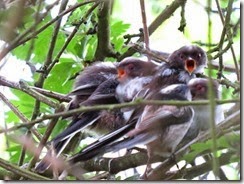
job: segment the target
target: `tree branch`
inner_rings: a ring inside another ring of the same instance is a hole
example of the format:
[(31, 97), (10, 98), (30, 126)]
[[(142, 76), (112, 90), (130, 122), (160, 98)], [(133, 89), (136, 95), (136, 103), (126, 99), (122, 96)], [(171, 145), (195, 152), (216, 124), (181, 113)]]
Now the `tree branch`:
[(57, 62), (58, 63), (60, 58), (62, 54), (65, 50), (77, 32), (78, 32), (79, 28), (81, 25), (82, 24), (87, 21), (87, 19), (89, 16), (99, 4), (101, 2), (96, 2), (87, 12), (81, 19), (81, 20), (76, 23), (75, 27), (72, 32), (67, 39), (65, 43), (53, 61), (49, 66), (47, 69), (48, 74)]
[[(173, 13), (181, 6), (187, 1), (185, 0), (175, 0), (162, 11), (159, 15), (151, 24), (148, 29), (149, 31), (149, 35), (152, 35), (157, 28), (165, 21), (169, 18), (170, 18)], [(121, 60), (126, 57), (133, 55), (135, 52), (136, 51), (132, 48), (129, 48), (127, 52), (126, 52), (118, 58)], [(138, 39), (137, 43), (143, 41), (143, 40), (142, 36), (140, 39)]]
[(114, 52), (110, 42), (110, 17), (111, 5), (111, 1), (109, 0), (105, 0), (99, 5), (98, 16), (98, 26), (97, 37), (98, 41), (96, 50), (95, 55), (94, 61), (102, 61), (107, 57), (113, 57), (117, 58), (117, 54)]
[[(22, 169), (15, 165), (11, 164), (8, 162), (0, 158), (0, 166), (8, 171), (10, 171), (10, 172), (15, 174), (16, 177), (16, 175), (24, 177), (31, 180), (52, 180), (50, 179), (45, 177), (34, 173), (26, 170), (24, 169)], [(12, 174), (8, 175), (8, 174), (9, 173), (5, 172), (7, 175), (2, 176), (5, 177), (7, 178), (3, 178), (4, 179), (8, 178), (9, 176), (10, 178)]]
[[(1, 76), (0, 77), (0, 85), (15, 89), (22, 91), (35, 98), (37, 98), (36, 95), (37, 95), (38, 97), (39, 93), (46, 96), (49, 97), (53, 98), (60, 101), (61, 102), (66, 101), (64, 102), (68, 102), (72, 99), (71, 98), (65, 95), (51, 91), (36, 87), (32, 86), (28, 86), (27, 85), (25, 82), (24, 86), (27, 86), (27, 88), (31, 90), (32, 91), (31, 93), (28, 89), (27, 91), (22, 88), (21, 87), (19, 83), (13, 82), (6, 79), (5, 77)], [(36, 92), (32, 93), (35, 89)], [(38, 93), (36, 93), (37, 91)]]
[[(23, 113), (20, 112), (17, 107), (14, 106), (0, 91), (0, 97), (5, 104), (7, 104), (7, 105), (14, 113), (14, 114), (24, 123), (20, 125), (26, 125), (30, 123), (30, 122), (27, 117), (24, 116)], [(37, 130), (34, 128), (32, 128), (31, 131), (40, 141), (41, 137)], [(5, 133), (7, 133), (6, 131)]]
[[(218, 10), (219, 16), (220, 14), (221, 21), (224, 27), (225, 30), (226, 28), (227, 34), (227, 38), (229, 39), (229, 43), (230, 43), (234, 42), (232, 40), (232, 35), (229, 24), (230, 20), (230, 16), (232, 12), (232, 6), (234, 1), (233, 0), (229, 1), (227, 9), (226, 19), (225, 20), (222, 12), (222, 11), (220, 7), (219, 2), (218, 0), (214, 0), (216, 1), (216, 3)], [(231, 45), (230, 47), (234, 62), (236, 70), (236, 73), (238, 81), (240, 80), (239, 68), (237, 60), (235, 54), (233, 46)]]
[(21, 88), (23, 92), (25, 92), (36, 99), (37, 100), (46, 104), (50, 106), (50, 107), (57, 108), (61, 105), (60, 104), (53, 101), (49, 99), (43, 95), (36, 91), (31, 89), (24, 81), (20, 81), (19, 84), (20, 84), (20, 88)]
[[(236, 125), (240, 124), (240, 110), (235, 112), (224, 120), (224, 121), (217, 125), (216, 130), (217, 128), (217, 135), (215, 136), (219, 137), (224, 135), (228, 132), (222, 131), (225, 130), (230, 129), (230, 131), (234, 131), (230, 128)], [(168, 159), (158, 166), (148, 174), (148, 178), (149, 180), (152, 179), (156, 180), (163, 179), (166, 177), (163, 173), (164, 173), (170, 169), (175, 163), (176, 162), (171, 159)], [(197, 142), (203, 142), (211, 138), (211, 136), (210, 131), (206, 131), (190, 142), (186, 145), (179, 149), (174, 155), (175, 159), (178, 160), (188, 151), (191, 145)]]
[[(213, 160), (212, 159), (204, 163), (190, 168), (184, 169), (184, 173), (183, 173), (180, 171), (175, 171), (177, 172), (172, 171), (167, 173), (166, 176), (168, 178), (170, 178), (170, 180), (175, 179), (179, 179), (183, 177), (185, 179), (191, 180), (192, 179), (195, 177), (199, 176), (212, 170), (212, 164)], [(223, 153), (219, 158), (219, 166), (223, 166), (224, 165), (229, 164), (230, 160), (234, 153), (235, 152), (229, 151), (231, 152)]]
[[(140, 105), (171, 105), (182, 106), (201, 105), (208, 105), (209, 101), (208, 100), (196, 101), (172, 101), (148, 100), (137, 100), (135, 101), (126, 103), (116, 104), (108, 104), (92, 106), (80, 106), (79, 108), (71, 110), (65, 112), (61, 112), (53, 114), (46, 114), (41, 117), (42, 118), (36, 119), (27, 124), (18, 125), (14, 127), (10, 128), (6, 130), (0, 130), (0, 134), (1, 133), (9, 131), (12, 131), (22, 127), (28, 127), (41, 122), (47, 119), (51, 119), (53, 118), (65, 116), (65, 117), (69, 117), (75, 114), (82, 113), (80, 112), (85, 112), (99, 110), (110, 110), (123, 108), (128, 107), (132, 107)], [(241, 100), (237, 99), (231, 99), (229, 100), (215, 100), (217, 104), (233, 103), (237, 103)]]
[(48, 97), (58, 100), (60, 102), (70, 102), (72, 98), (66, 95), (59, 93), (48, 90), (41, 88), (36, 87), (34, 86), (30, 86), (30, 88)]
[[(141, 12), (142, 21), (143, 27), (143, 32), (145, 45), (145, 49), (150, 52), (150, 47), (149, 38), (149, 34), (147, 24), (147, 22), (145, 8), (145, 4), (144, 0), (140, 0)], [(150, 60), (150, 55), (147, 55), (149, 62)]]
[[(53, 19), (49, 22), (36, 31), (34, 32), (29, 36), (25, 38), (25, 36), (31, 33), (33, 28), (36, 26), (34, 25), (29, 28), (23, 33), (19, 36), (12, 42), (7, 46), (0, 52), (0, 61), (11, 51), (17, 47), (25, 43), (31, 39), (36, 37), (36, 35), (37, 35), (43, 31), (52, 24), (61, 18), (65, 15), (69, 13), (79, 7), (91, 3), (97, 2), (100, 0), (89, 0), (89, 1), (78, 3), (72, 6), (58, 15)], [(46, 12), (40, 17), (39, 16), (39, 21), (34, 24), (39, 24), (47, 15), (52, 8), (56, 5), (59, 0), (57, 0), (51, 5), (46, 8)]]
[[(53, 129), (57, 123), (59, 118), (60, 117), (56, 117), (56, 118), (51, 119), (44, 135), (37, 148), (38, 151), (37, 151), (35, 155), (32, 159), (28, 167), (29, 167), (30, 170), (33, 166), (34, 166), (40, 155), (43, 148), (47, 141), (53, 130)], [(64, 111), (64, 107), (62, 106), (61, 106), (56, 110), (54, 111), (56, 112), (60, 112)]]
[[(95, 158), (84, 162), (77, 163), (76, 167), (78, 166), (84, 169), (88, 172), (95, 171), (107, 171), (111, 174), (115, 174), (122, 171), (139, 166), (147, 164), (147, 152), (140, 152), (136, 153), (114, 158), (102, 157)], [(148, 176), (148, 180), (156, 180), (165, 179), (167, 175), (164, 174), (176, 163), (171, 159), (159, 157), (154, 157), (152, 163), (157, 162), (164, 162), (151, 171)], [(222, 130), (228, 129), (233, 126), (240, 123), (240, 111), (234, 113), (221, 123), (217, 125), (218, 134), (216, 135), (219, 137), (224, 135), (228, 132)], [(174, 154), (176, 159), (178, 160), (184, 155), (191, 145), (197, 142), (203, 142), (211, 138), (210, 131), (207, 131), (202, 134), (186, 145), (180, 149)], [(220, 160), (220, 165), (228, 164), (231, 160), (227, 160), (223, 163), (221, 157)], [(194, 168), (190, 171), (194, 173)], [(188, 175), (190, 175), (189, 171)]]

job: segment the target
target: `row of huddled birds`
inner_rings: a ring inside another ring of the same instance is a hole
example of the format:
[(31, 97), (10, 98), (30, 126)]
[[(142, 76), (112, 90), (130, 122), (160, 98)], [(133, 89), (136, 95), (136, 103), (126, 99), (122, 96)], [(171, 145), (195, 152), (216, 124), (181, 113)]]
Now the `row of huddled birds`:
[[(210, 115), (208, 107), (203, 105), (194, 106), (156, 105), (143, 103), (139, 105), (125, 107), (106, 110), (107, 109), (83, 112), (73, 115), (70, 123), (64, 131), (59, 134), (49, 142), (52, 146), (43, 159), (35, 167), (35, 172), (42, 173), (53, 165), (50, 158), (60, 156), (64, 149), (69, 143), (71, 139), (85, 129), (89, 129), (99, 135), (98, 139), (74, 155), (65, 160), (70, 165), (97, 157), (109, 152), (116, 152), (124, 148), (129, 149), (138, 145), (142, 145), (146, 146), (148, 158), (146, 170), (144, 175), (146, 175), (152, 159), (156, 155), (164, 157), (170, 157), (180, 147), (186, 144), (198, 136), (199, 132), (204, 131), (210, 128), (208, 119)], [(182, 47), (167, 56), (167, 62), (157, 62), (150, 59), (145, 59), (133, 57), (126, 58), (119, 62), (97, 62), (87, 67), (77, 76), (73, 90), (69, 95), (73, 97), (67, 108), (69, 110), (77, 108), (81, 106), (90, 106), (108, 104), (116, 104), (136, 101), (136, 99), (149, 100), (162, 100), (167, 101), (171, 100), (184, 101), (207, 100), (208, 94), (209, 78), (197, 77), (197, 74), (202, 74), (207, 62), (207, 57), (205, 51), (201, 48), (195, 45), (189, 45)], [(215, 122), (217, 123), (222, 121), (224, 117), (221, 108), (217, 105), (215, 110), (216, 114)], [(217, 81), (211, 79), (213, 92), (216, 98), (219, 98), (219, 85)]]

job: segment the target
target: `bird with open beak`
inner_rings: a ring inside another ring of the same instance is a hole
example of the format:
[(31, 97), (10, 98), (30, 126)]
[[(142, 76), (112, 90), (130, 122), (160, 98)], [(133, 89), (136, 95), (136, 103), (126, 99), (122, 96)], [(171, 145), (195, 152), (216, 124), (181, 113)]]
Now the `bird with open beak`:
[(194, 45), (186, 45), (188, 46), (184, 46), (175, 51), (171, 54), (168, 56), (169, 65), (174, 68), (182, 69), (184, 68), (187, 73), (188, 71), (189, 75), (190, 75), (198, 73), (202, 73), (204, 68), (206, 64), (207, 58), (206, 54), (204, 50), (198, 46)]
[[(118, 69), (119, 79), (120, 83), (117, 88), (116, 92), (121, 99), (121, 101), (129, 101), (135, 98), (135, 97), (144, 98), (152, 91), (160, 91), (161, 88), (172, 84), (183, 83), (187, 83), (190, 79), (195, 77), (195, 73), (202, 72), (202, 70), (206, 64), (206, 54), (200, 47), (191, 45), (192, 46), (184, 46), (179, 49), (175, 51), (169, 56), (168, 60), (169, 62), (162, 65), (154, 64), (148, 63), (154, 67), (147, 67), (155, 70), (149, 69), (149, 76), (139, 77), (129, 77), (123, 78), (125, 73), (130, 74), (130, 72), (137, 69), (128, 65), (120, 70)], [(140, 117), (138, 111), (136, 111), (137, 117), (133, 116), (133, 122)], [(112, 133), (119, 137), (120, 131), (116, 131)], [(132, 81), (135, 81), (132, 86), (127, 84), (132, 84)], [(121, 132), (126, 133), (126, 129)], [(98, 150), (97, 151), (93, 151), (94, 155)], [(143, 78), (142, 82), (137, 82), (141, 80)], [(132, 127), (134, 126), (130, 126), (127, 130)], [(139, 72), (136, 74), (140, 76)], [(131, 78), (133, 79), (126, 81)]]
[(162, 66), (162, 77), (167, 78), (169, 78), (170, 82), (168, 83), (186, 83), (191, 79), (196, 77), (195, 74), (199, 73), (203, 73), (203, 70), (206, 65), (207, 61), (207, 57), (205, 51), (201, 48), (195, 45), (187, 45), (189, 46), (184, 46), (182, 47), (170, 54), (168, 58), (166, 59), (169, 61)]

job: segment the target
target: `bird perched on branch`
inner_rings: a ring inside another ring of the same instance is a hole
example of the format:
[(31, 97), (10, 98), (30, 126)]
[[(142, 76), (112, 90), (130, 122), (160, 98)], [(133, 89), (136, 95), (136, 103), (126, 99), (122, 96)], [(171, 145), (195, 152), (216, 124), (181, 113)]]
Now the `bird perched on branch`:
[(190, 79), (195, 78), (197, 73), (203, 73), (203, 70), (206, 65), (207, 59), (205, 51), (199, 47), (194, 45), (190, 45), (188, 46), (184, 46), (175, 51), (167, 58), (168, 62), (163, 64), (159, 70), (158, 71), (158, 76), (154, 78), (154, 82), (151, 84), (155, 86), (153, 87), (159, 87), (159, 89), (162, 85), (171, 84), (184, 83), (186, 84)]
[[(104, 62), (95, 64), (89, 67), (82, 72), (77, 78), (75, 85), (75, 89), (70, 94), (75, 95), (74, 99), (71, 101), (69, 109), (76, 108), (82, 106), (90, 106), (106, 104), (113, 104), (120, 103), (120, 99), (118, 99), (116, 93), (116, 89), (120, 81), (124, 80), (124, 82), (137, 77), (141, 77), (153, 74), (153, 67), (158, 66), (154, 63), (150, 63), (133, 57), (128, 57), (130, 58), (126, 58), (119, 63), (113, 64), (108, 64)], [(73, 137), (87, 127), (94, 132), (101, 135), (115, 130), (125, 125), (126, 121), (123, 113), (118, 109), (110, 111), (106, 110), (87, 112), (81, 113), (73, 116), (72, 120), (68, 127), (61, 133), (55, 137), (52, 141), (54, 148), (58, 155), (60, 154), (71, 139)], [(48, 167), (44, 160), (35, 168), (39, 172), (43, 172)], [(50, 156), (51, 152), (46, 155)]]
[[(148, 164), (150, 163), (152, 158), (156, 155), (165, 156), (163, 157), (169, 156), (173, 153), (175, 149), (178, 144), (182, 139), (190, 126), (192, 122), (194, 113), (191, 107), (189, 106), (161, 105), (146, 105), (142, 110), (140, 118), (136, 122), (136, 126), (131, 131), (130, 129), (135, 123), (135, 121), (132, 121), (132, 125), (128, 124), (121, 128), (103, 137), (99, 140), (84, 149), (79, 153), (70, 158), (69, 161), (71, 164), (89, 159), (100, 154), (112, 151), (117, 151), (124, 148), (131, 148), (138, 144), (142, 144), (147, 146), (148, 154)], [(164, 87), (158, 91), (151, 90), (148, 94), (146, 98), (148, 100), (191, 100), (191, 96), (189, 88), (184, 84), (175, 84)], [(120, 139), (123, 135), (124, 137), (121, 141)]]
[[(180, 149), (193, 140), (201, 133), (210, 129), (210, 122), (211, 112), (210, 105), (197, 105), (193, 107), (195, 113), (192, 124), (191, 125), (184, 137), (180, 143), (177, 147), (177, 149)], [(209, 89), (209, 85), (210, 79), (202, 78), (194, 78), (189, 81), (188, 85), (191, 91), (193, 101), (204, 100), (208, 100)], [(223, 121), (224, 119), (224, 112), (222, 108), (222, 105), (216, 105), (214, 114), (215, 116), (215, 124), (217, 124)], [(221, 95), (219, 89), (219, 83), (215, 80), (211, 79), (212, 90), (212, 95), (213, 95), (215, 99), (220, 99)], [(219, 176), (221, 180), (228, 180), (225, 175), (221, 167), (220, 166), (219, 171), (220, 175)], [(207, 161), (211, 158), (211, 155), (207, 154), (209, 155), (203, 155), (203, 159)], [(194, 160), (189, 164), (194, 165), (196, 165), (195, 164)]]
[[(187, 133), (184, 138), (181, 142), (180, 147), (181, 147), (189, 142), (198, 136), (200, 132), (205, 131), (210, 129), (210, 106), (208, 105), (197, 105), (193, 107), (195, 113), (194, 117), (193, 122)], [(193, 101), (202, 100), (207, 100), (208, 98), (209, 84), (209, 80), (204, 78), (193, 78), (195, 79), (191, 79), (188, 83), (188, 85), (191, 91)], [(215, 110), (215, 123), (217, 124), (224, 120), (224, 113), (221, 105), (216, 105)], [(220, 99), (219, 85), (217, 81), (216, 80), (212, 80), (213, 90), (213, 94), (216, 99)]]
[[(184, 115), (182, 114), (178, 117), (173, 119), (181, 120), (182, 124), (177, 125), (177, 121), (171, 123), (176, 125), (172, 125), (167, 128), (167, 131), (158, 132), (164, 127), (168, 127), (167, 123), (164, 124), (164, 112), (167, 108), (167, 106), (161, 108), (150, 106), (146, 106), (145, 108), (140, 108), (135, 110), (131, 117), (131, 122), (120, 129), (115, 131), (99, 140), (86, 148), (80, 153), (70, 159), (70, 163), (74, 163), (92, 158), (97, 155), (110, 151), (116, 151), (122, 148), (130, 148), (137, 144), (146, 144), (148, 148), (149, 159), (148, 163), (150, 163), (151, 157), (156, 153), (165, 156), (172, 154), (186, 133), (191, 124), (193, 116), (192, 108), (187, 107), (188, 111), (186, 114), (189, 119), (186, 118), (186, 122), (184, 122)], [(155, 75), (144, 77), (143, 82), (139, 83), (142, 78), (131, 80), (124, 85), (122, 80), (120, 83), (121, 87), (117, 87), (116, 91), (125, 102), (127, 99), (131, 100), (137, 97), (145, 99), (150, 99), (149, 96), (153, 97), (151, 99), (157, 99), (163, 96), (158, 95), (158, 98), (155, 92), (162, 91), (161, 88), (170, 89), (171, 84), (183, 83), (182, 86), (191, 79), (196, 77), (195, 74), (203, 72), (203, 69), (206, 64), (206, 54), (199, 46), (184, 46), (172, 53), (168, 58), (168, 63), (163, 64), (162, 66), (156, 67)], [(169, 99), (177, 99), (176, 94), (177, 93), (181, 94), (177, 90), (172, 88), (168, 96)], [(129, 136), (121, 141), (116, 140), (124, 135)], [(165, 139), (164, 141), (157, 139), (157, 135), (159, 135)], [(143, 122), (155, 121), (151, 123), (138, 123)], [(183, 96), (187, 92), (183, 92)], [(147, 95), (153, 93), (155, 94), (153, 95)], [(136, 123), (136, 128), (133, 128)], [(144, 120), (146, 116), (148, 119)], [(160, 116), (161, 112), (163, 116)]]
[(119, 63), (117, 67), (119, 84), (116, 89), (116, 96), (119, 100), (121, 102), (129, 102), (133, 100), (133, 99), (140, 90), (145, 86), (149, 84), (156, 73), (161, 66), (162, 64), (157, 63), (153, 61), (147, 61), (141, 60), (141, 62), (135, 65), (128, 60), (127, 62), (123, 62)]
[[(144, 98), (146, 94), (151, 88), (155, 90), (159, 89), (163, 86), (178, 83), (186, 83), (191, 78), (195, 77), (195, 73), (200, 72), (203, 67), (206, 63), (206, 54), (202, 49), (196, 46), (184, 46), (171, 54), (168, 59), (170, 61), (162, 66), (154, 62), (148, 62), (133, 58), (126, 58), (118, 64), (110, 66), (104, 66), (100, 63), (98, 63), (84, 71), (85, 72), (78, 77), (74, 89), (71, 94), (75, 95), (75, 96), (70, 105), (70, 109), (78, 107), (81, 105), (88, 105), (103, 104), (108, 104), (110, 100), (114, 103), (118, 103), (130, 101), (137, 97)], [(82, 113), (73, 117), (73, 120), (67, 128), (53, 140), (55, 150), (59, 153), (63, 150), (63, 145), (66, 145), (72, 136), (79, 132), (88, 126), (95, 128), (96, 132), (103, 130), (103, 132), (113, 131), (122, 126), (123, 126), (133, 113), (133, 111), (127, 109), (125, 113), (118, 110), (113, 112), (103, 111), (90, 112)], [(134, 117), (134, 122), (139, 116), (137, 110), (134, 114), (138, 114)], [(114, 68), (117, 69), (118, 79), (114, 74)], [(111, 123), (107, 123), (109, 119)], [(156, 72), (156, 78), (154, 75)]]
[[(137, 75), (138, 77), (131, 75), (133, 77), (128, 77), (128, 74), (125, 79), (123, 77), (125, 73), (129, 74), (133, 71), (137, 69), (126, 64), (127, 68), (121, 69), (118, 66), (118, 71), (120, 78), (120, 83), (116, 89), (117, 95), (121, 98), (120, 101), (126, 101), (131, 100), (135, 97), (145, 98), (152, 89), (156, 91), (163, 87), (171, 84), (180, 83), (187, 83), (191, 78), (195, 77), (195, 73), (202, 72), (203, 67), (206, 65), (206, 54), (199, 46), (184, 46), (179, 49), (175, 51), (170, 55), (168, 59), (168, 63), (166, 63), (161, 66), (147, 67), (150, 68), (154, 68), (154, 70), (151, 69), (148, 71), (150, 75), (146, 76), (141, 82), (142, 77), (138, 72)], [(152, 70), (155, 76), (150, 73)], [(136, 118), (139, 118), (138, 114), (138, 110)], [(135, 119), (135, 116), (132, 117)], [(149, 64), (152, 65), (152, 63)], [(120, 65), (123, 66), (123, 64)], [(116, 134), (116, 132), (113, 133)]]
[(100, 84), (109, 79), (114, 78), (116, 77), (117, 73), (116, 67), (118, 63), (114, 62), (115, 63), (109, 62), (97, 62), (89, 66), (85, 67), (83, 71), (76, 77), (75, 83), (73, 88), (74, 88), (68, 95), (73, 97), (72, 101), (70, 102), (69, 109), (73, 109), (79, 107), (80, 103), (88, 99), (88, 98), (97, 88)]

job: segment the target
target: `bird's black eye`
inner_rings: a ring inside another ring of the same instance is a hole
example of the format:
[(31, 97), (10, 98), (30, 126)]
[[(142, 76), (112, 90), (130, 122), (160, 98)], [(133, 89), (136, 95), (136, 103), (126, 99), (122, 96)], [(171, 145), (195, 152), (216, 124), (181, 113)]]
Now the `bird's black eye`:
[(134, 65), (133, 64), (129, 64), (128, 67), (128, 68), (130, 71), (134, 70)]
[(185, 59), (185, 54), (181, 53), (180, 53), (179, 57), (182, 59)]
[(199, 60), (202, 56), (202, 54), (198, 52), (197, 51), (194, 55), (195, 59)]
[(203, 89), (205, 88), (201, 85), (196, 85), (196, 90), (199, 91), (205, 90)]

